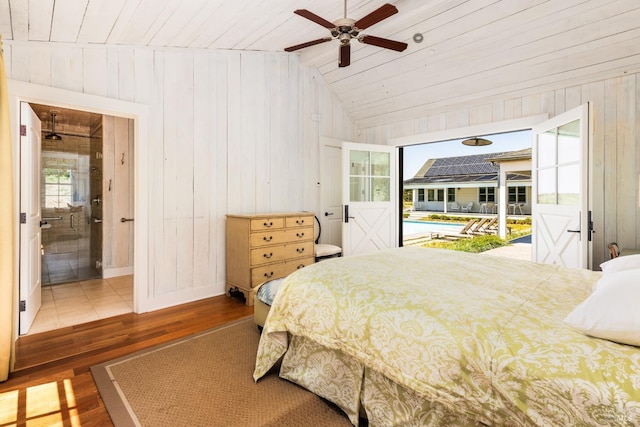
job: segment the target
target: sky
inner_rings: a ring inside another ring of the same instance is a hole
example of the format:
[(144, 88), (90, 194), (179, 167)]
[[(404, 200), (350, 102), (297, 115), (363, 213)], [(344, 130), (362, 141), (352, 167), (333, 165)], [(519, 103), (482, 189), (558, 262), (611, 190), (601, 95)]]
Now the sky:
[(492, 141), (492, 145), (477, 147), (466, 146), (461, 143), (465, 138), (434, 143), (406, 146), (404, 148), (403, 178), (408, 179), (414, 176), (417, 171), (421, 168), (425, 161), (429, 159), (477, 154), (514, 151), (531, 147), (531, 130), (480, 136), (479, 137)]

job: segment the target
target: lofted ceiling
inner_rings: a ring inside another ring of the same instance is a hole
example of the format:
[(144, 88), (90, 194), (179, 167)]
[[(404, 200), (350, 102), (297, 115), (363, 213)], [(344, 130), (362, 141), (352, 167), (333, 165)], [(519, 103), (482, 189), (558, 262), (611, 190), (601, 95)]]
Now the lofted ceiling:
[[(388, 2), (395, 5), (400, 12), (366, 29), (363, 33), (405, 42), (410, 46), (401, 53), (352, 41), (351, 66), (338, 68), (338, 40), (321, 44), (290, 54), (300, 55), (303, 64), (318, 69), (360, 128), (456, 109), (463, 106), (485, 105), (494, 101), (588, 82), (640, 70), (640, 3), (636, 0), (349, 0), (348, 16), (356, 20)], [(328, 36), (328, 30), (292, 12), (296, 9), (307, 9), (330, 21), (342, 17), (344, 4), (338, 0), (0, 0), (0, 32), (5, 40), (68, 43), (282, 52), (285, 47)], [(423, 36), (421, 44), (413, 41), (415, 33)]]

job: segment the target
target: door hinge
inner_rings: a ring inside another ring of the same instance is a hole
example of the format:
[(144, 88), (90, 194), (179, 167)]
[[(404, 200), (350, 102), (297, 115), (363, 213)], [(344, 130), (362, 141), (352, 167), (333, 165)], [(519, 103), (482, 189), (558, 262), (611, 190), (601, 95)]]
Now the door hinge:
[(26, 224), (27, 220), (26, 222), (26, 213), (22, 212), (20, 214), (20, 223), (22, 224)]
[(19, 303), (19, 312), (25, 312), (26, 310), (26, 300), (20, 300)]
[(27, 136), (27, 129), (26, 125), (20, 125), (20, 135), (23, 136)]

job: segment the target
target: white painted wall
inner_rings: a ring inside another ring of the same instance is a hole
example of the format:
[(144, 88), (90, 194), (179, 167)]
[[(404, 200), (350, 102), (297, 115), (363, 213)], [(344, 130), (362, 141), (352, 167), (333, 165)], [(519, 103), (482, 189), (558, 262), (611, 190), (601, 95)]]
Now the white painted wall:
[(276, 53), (90, 46), (8, 41), (4, 46), (4, 57), (9, 79), (146, 105), (150, 109), (144, 151), (148, 157), (140, 161), (144, 168), (136, 173), (149, 191), (136, 196), (136, 209), (148, 215), (136, 218), (136, 227), (145, 227), (146, 242), (135, 242), (148, 250), (144, 283), (136, 283), (146, 302), (141, 311), (150, 310), (224, 293), (224, 226), (226, 214), (282, 211), (317, 210), (319, 200), (317, 185), (320, 135), (352, 141), (355, 137), (355, 127), (334, 95), (329, 90), (316, 70), (300, 67), (297, 56)]
[(387, 144), (390, 139), (500, 122), (536, 116), (542, 114), (552, 117), (590, 101), (593, 107), (593, 131), (591, 149), (592, 179), (591, 186), (594, 221), (593, 265), (597, 268), (600, 263), (608, 259), (607, 242), (615, 241), (622, 247), (640, 247), (640, 142), (640, 74), (621, 74), (621, 76), (575, 86), (541, 89), (539, 93), (504, 100), (454, 111), (445, 111), (427, 116), (409, 118), (391, 125), (375, 126), (361, 130), (358, 141), (365, 143)]

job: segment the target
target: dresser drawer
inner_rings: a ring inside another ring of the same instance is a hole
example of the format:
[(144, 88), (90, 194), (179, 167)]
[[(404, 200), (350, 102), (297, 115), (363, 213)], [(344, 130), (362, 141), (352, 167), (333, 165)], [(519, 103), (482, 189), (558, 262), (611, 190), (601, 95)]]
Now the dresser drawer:
[(306, 241), (313, 240), (313, 227), (306, 227), (304, 228), (286, 229), (267, 231), (263, 231), (251, 233), (250, 238), (250, 243), (251, 247), (259, 247), (267, 245), (273, 245), (285, 243)]
[(306, 266), (313, 264), (315, 261), (315, 257), (307, 257), (300, 259), (276, 263), (265, 266), (252, 268), (251, 273), (251, 286), (254, 287), (260, 285), (266, 281), (284, 277), (297, 270)]
[(314, 227), (314, 217), (311, 215), (307, 216), (293, 216), (285, 218), (285, 225), (287, 228), (300, 227)]
[(250, 231), (260, 231), (267, 230), (280, 229), (284, 228), (285, 218), (281, 217), (274, 217), (272, 218), (266, 217), (263, 218), (253, 219), (250, 222)]
[(251, 249), (250, 260), (251, 266), (254, 266), (308, 256), (314, 256), (314, 245), (313, 241), (308, 241), (295, 244), (287, 244), (279, 246), (274, 246), (255, 249)]

